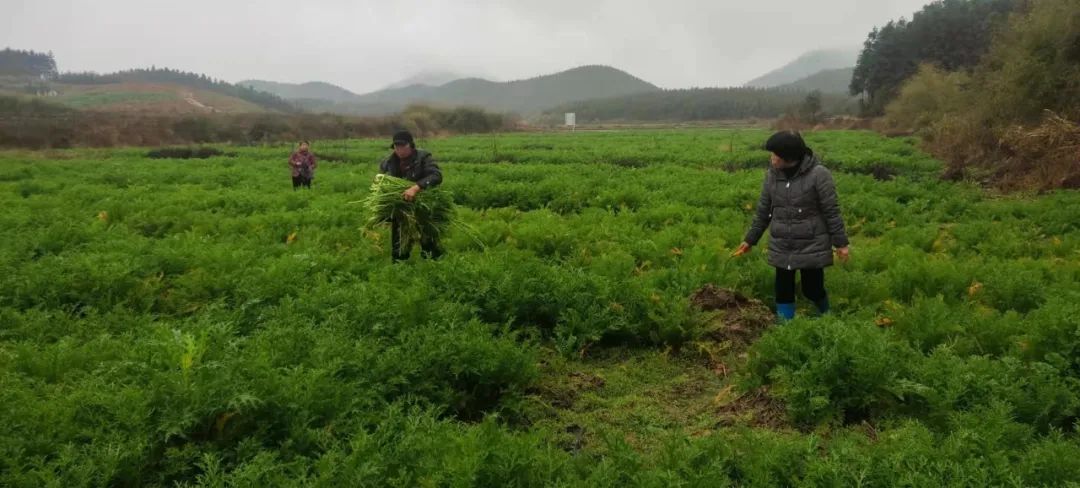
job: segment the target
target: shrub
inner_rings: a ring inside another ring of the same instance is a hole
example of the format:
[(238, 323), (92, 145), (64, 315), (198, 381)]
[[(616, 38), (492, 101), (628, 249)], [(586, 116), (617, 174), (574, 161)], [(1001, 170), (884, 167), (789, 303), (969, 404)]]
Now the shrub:
[(918, 356), (911, 348), (896, 340), (891, 333), (866, 325), (859, 325), (831, 318), (815, 321), (799, 320), (774, 329), (750, 349), (749, 375), (744, 386), (773, 385), (773, 394), (784, 400), (792, 421), (804, 426), (813, 426), (823, 423), (850, 423), (873, 418), (887, 413), (901, 402), (902, 380), (910, 375), (910, 368)]

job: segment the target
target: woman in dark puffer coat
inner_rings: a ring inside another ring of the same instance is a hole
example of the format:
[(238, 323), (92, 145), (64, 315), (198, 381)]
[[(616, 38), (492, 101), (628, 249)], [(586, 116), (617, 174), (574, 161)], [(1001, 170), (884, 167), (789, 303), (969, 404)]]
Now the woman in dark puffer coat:
[(797, 132), (786, 131), (773, 134), (764, 147), (772, 153), (753, 223), (744, 240), (734, 254), (739, 255), (747, 254), (769, 228), (768, 264), (776, 268), (775, 286), (777, 313), (780, 320), (791, 320), (795, 314), (795, 286), (796, 272), (801, 272), (803, 294), (816, 304), (822, 315), (829, 311), (829, 300), (824, 285), (824, 268), (833, 265), (833, 248), (841, 261), (846, 262), (850, 257), (849, 245), (831, 173), (825, 168)]

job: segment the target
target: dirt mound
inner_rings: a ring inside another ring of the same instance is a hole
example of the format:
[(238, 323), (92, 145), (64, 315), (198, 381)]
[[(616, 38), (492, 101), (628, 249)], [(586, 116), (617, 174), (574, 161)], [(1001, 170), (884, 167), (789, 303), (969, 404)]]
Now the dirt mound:
[(691, 306), (709, 315), (706, 337), (719, 341), (726, 341), (737, 347), (745, 347), (757, 339), (765, 329), (775, 322), (775, 317), (771, 310), (759, 300), (750, 298), (735, 291), (718, 287), (712, 284), (707, 284), (693, 294), (690, 298)]
[(769, 395), (767, 386), (737, 396), (733, 395), (733, 388), (729, 387), (717, 394), (716, 402), (719, 406), (717, 413), (719, 417), (718, 425), (728, 427), (739, 425), (748, 425), (754, 427), (768, 428), (776, 430), (790, 428), (786, 415), (786, 408), (783, 403)]
[(744, 306), (751, 303), (751, 299), (732, 290), (720, 288), (712, 284), (707, 284), (695, 292), (691, 297), (691, 304), (703, 311), (708, 311), (727, 310)]
[[(728, 361), (742, 362), (746, 356), (746, 349), (769, 327), (775, 323), (775, 315), (763, 302), (746, 296), (736, 291), (707, 284), (690, 296), (691, 306), (703, 312), (707, 318), (706, 341), (696, 343), (697, 347), (707, 355), (709, 365), (715, 373), (724, 376), (728, 375)], [(768, 387), (764, 387), (740, 394), (734, 384), (729, 384), (712, 399), (718, 420), (717, 425), (725, 427), (739, 425), (777, 429), (790, 428), (786, 415), (786, 408), (783, 403), (769, 395)]]

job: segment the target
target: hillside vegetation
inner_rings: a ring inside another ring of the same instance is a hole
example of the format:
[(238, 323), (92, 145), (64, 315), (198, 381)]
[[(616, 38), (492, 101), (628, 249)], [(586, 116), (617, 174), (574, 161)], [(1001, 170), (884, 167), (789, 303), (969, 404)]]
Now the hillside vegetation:
[(70, 85), (93, 86), (116, 84), (168, 84), (184, 86), (190, 89), (209, 91), (244, 100), (267, 110), (285, 113), (295, 113), (300, 110), (289, 102), (273, 94), (258, 91), (249, 87), (235, 85), (203, 75), (164, 68), (152, 68), (123, 71), (109, 74), (85, 73), (63, 73), (56, 78), (57, 83)]
[(978, 64), (989, 48), (995, 28), (1000, 27), (1012, 10), (1027, 0), (935, 0), (914, 14), (910, 21), (902, 18), (875, 29), (870, 33), (859, 56), (850, 86), (851, 94), (865, 96), (864, 114), (881, 115), (886, 105), (895, 98), (903, 82), (915, 73), (921, 63), (931, 64), (952, 71), (970, 68)]
[(894, 101), (888, 105), (882, 126), (891, 130), (910, 129), (923, 136), (927, 149), (949, 162), (948, 176), (992, 184), (1005, 189), (1025, 189), (1080, 188), (1080, 4), (1071, 0), (1034, 0), (1024, 3), (1011, 13), (976, 64), (968, 68), (945, 64), (923, 64), (915, 76), (907, 80)]

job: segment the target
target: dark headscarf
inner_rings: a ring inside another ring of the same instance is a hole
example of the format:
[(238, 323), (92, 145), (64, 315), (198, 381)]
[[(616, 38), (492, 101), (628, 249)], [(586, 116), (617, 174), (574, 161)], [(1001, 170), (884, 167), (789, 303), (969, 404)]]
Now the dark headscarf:
[(790, 163), (795, 163), (800, 162), (807, 156), (813, 154), (813, 151), (808, 147), (799, 133), (795, 131), (782, 131), (776, 133), (768, 139), (765, 145), (765, 149), (775, 154), (784, 160)]

